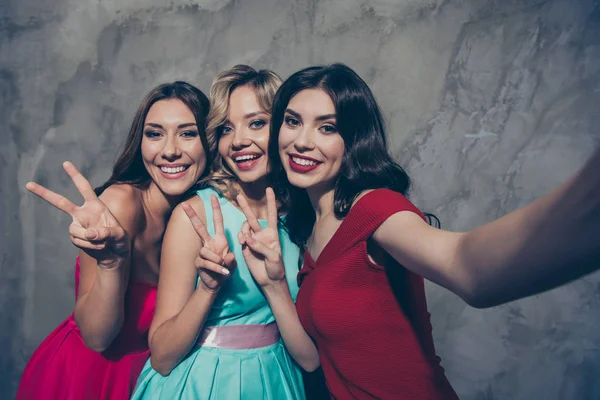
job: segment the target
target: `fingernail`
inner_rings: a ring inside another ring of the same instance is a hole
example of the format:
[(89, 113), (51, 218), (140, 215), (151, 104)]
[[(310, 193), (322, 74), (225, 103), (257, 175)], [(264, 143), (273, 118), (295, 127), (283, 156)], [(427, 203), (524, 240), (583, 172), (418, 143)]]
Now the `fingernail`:
[(228, 275), (230, 274), (230, 271), (228, 269), (224, 268), (222, 270), (223, 274)]

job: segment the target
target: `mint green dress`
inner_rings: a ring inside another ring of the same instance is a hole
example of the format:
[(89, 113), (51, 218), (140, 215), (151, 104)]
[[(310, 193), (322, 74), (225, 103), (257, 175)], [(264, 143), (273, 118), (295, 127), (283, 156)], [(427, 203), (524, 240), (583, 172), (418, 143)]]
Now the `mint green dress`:
[[(186, 399), (213, 400), (246, 399), (250, 400), (261, 399), (285, 400), (304, 399), (305, 397), (300, 367), (295, 363), (281, 340), (276, 344), (261, 348), (237, 350), (202, 346), (196, 346), (165, 378), (153, 370), (149, 359), (139, 377), (132, 399)], [(252, 276), (243, 257), (237, 236), (242, 224), (246, 219), (243, 213), (213, 189), (207, 188), (196, 192), (205, 205), (208, 232), (213, 236), (214, 230), (210, 194), (216, 194), (219, 200), (224, 220), (225, 233), (237, 261), (237, 268), (219, 292), (204, 326), (216, 326), (250, 324), (269, 324), (275, 320), (267, 301)], [(290, 240), (286, 231), (280, 225), (279, 234), (289, 288), (295, 302), (298, 289), (297, 281), (299, 250)], [(263, 227), (267, 226), (266, 220), (258, 220)]]

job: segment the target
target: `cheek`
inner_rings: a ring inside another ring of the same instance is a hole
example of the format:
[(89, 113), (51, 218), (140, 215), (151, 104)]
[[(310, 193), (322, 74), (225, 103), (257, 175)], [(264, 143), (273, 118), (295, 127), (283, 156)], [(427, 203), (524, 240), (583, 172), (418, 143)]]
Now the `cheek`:
[(286, 129), (283, 125), (280, 130), (278, 141), (278, 146), (280, 151), (282, 151), (288, 147), (293, 142), (294, 138), (293, 132), (292, 132), (288, 129)]
[(142, 159), (146, 162), (149, 163), (153, 161), (155, 157), (157, 152), (157, 148), (156, 144), (144, 137), (142, 140), (140, 148), (141, 150)]
[(206, 153), (201, 141), (200, 139), (186, 143), (186, 152), (190, 158), (194, 161), (199, 164), (204, 163), (206, 159)]
[(268, 125), (256, 132), (253, 139), (256, 144), (266, 152), (268, 148), (269, 140), (269, 129)]

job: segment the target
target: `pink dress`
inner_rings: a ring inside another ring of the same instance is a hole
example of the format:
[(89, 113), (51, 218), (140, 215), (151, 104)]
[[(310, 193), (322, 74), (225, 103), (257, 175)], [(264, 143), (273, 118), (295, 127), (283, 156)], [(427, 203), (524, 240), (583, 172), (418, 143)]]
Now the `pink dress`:
[[(154, 314), (156, 298), (156, 285), (140, 282), (130, 282), (125, 301), (125, 318), (123, 327), (109, 348), (101, 354), (86, 347), (82, 339), (80, 332), (72, 314), (51, 333), (40, 345), (30, 359), (23, 373), (17, 395), (17, 400), (52, 400), (56, 399), (73, 400), (85, 399), (90, 400), (101, 399), (112, 400), (129, 399), (141, 370), (149, 356), (148, 339), (148, 331)], [(76, 296), (79, 288), (80, 265), (77, 257), (75, 276)]]

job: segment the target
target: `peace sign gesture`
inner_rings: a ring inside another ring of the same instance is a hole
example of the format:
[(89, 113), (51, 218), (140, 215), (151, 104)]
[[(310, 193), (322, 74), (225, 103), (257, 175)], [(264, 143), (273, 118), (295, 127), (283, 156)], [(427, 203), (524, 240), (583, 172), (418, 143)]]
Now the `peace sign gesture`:
[(271, 188), (266, 188), (267, 206), (267, 228), (263, 229), (260, 225), (258, 220), (250, 208), (244, 196), (240, 194), (237, 197), (237, 202), (248, 220), (242, 225), (242, 230), (238, 234), (238, 240), (242, 247), (242, 252), (249, 269), (257, 283), (263, 287), (279, 282), (285, 278), (285, 271), (278, 234), (278, 215), (276, 201), (274, 193)]
[(90, 184), (71, 162), (64, 162), (63, 167), (85, 200), (83, 206), (77, 206), (66, 198), (34, 182), (28, 182), (26, 188), (58, 209), (70, 215), (73, 220), (69, 227), (69, 232), (72, 243), (97, 261), (101, 267), (110, 268), (127, 257), (130, 250), (130, 239), (126, 232), (103, 202), (98, 198)]
[(218, 291), (226, 279), (235, 269), (236, 263), (234, 255), (230, 252), (228, 242), (224, 232), (223, 219), (219, 203), (215, 195), (211, 195), (211, 206), (213, 210), (213, 221), (215, 232), (215, 236), (210, 236), (205, 226), (198, 215), (190, 205), (186, 203), (182, 203), (182, 208), (190, 220), (195, 231), (202, 240), (203, 244), (195, 261), (195, 265), (202, 282), (207, 290), (214, 291)]

